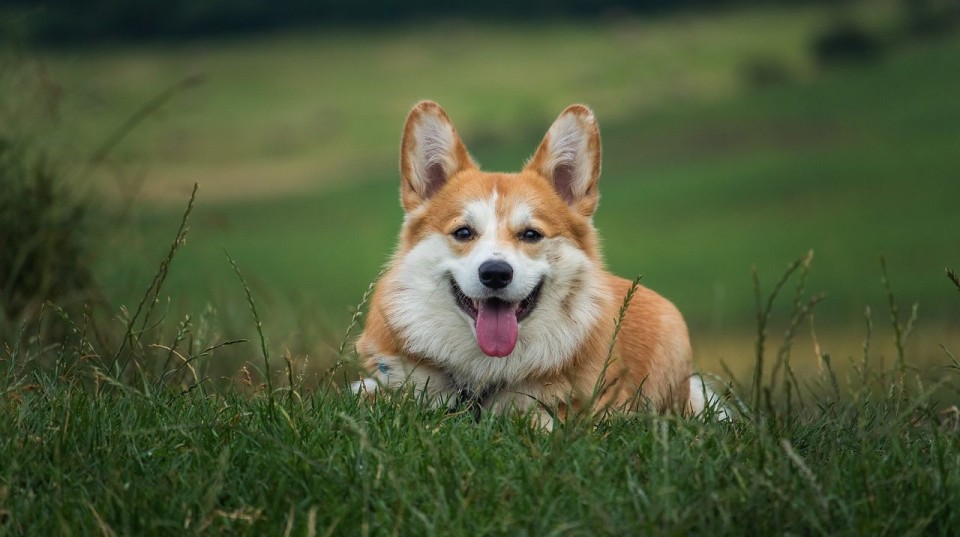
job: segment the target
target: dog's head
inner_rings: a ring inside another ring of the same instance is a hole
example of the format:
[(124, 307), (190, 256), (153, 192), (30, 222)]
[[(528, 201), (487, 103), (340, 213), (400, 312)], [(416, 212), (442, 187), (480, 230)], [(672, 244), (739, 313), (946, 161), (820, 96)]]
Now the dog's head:
[(523, 170), (513, 174), (482, 172), (474, 162), (446, 113), (436, 103), (425, 101), (416, 105), (407, 118), (401, 149), (401, 199), (405, 217), (392, 285), (399, 289), (397, 316), (422, 324), (436, 323), (436, 330), (459, 315), (456, 328), (488, 356), (509, 356), (517, 345), (522, 327), (538, 321), (542, 328), (554, 323), (562, 333), (562, 319), (576, 319), (578, 306), (573, 295), (583, 290), (587, 271), (599, 263), (597, 241), (591, 219), (598, 202), (598, 183), (600, 172), (600, 136), (592, 111), (583, 105), (572, 105), (560, 114)]

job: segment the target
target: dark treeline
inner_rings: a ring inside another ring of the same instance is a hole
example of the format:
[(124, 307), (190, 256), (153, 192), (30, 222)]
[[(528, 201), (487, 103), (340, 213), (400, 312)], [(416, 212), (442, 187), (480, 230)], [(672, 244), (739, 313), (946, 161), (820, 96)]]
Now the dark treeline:
[(474, 2), (460, 2), (447, 0), (87, 0), (4, 0), (5, 8), (0, 8), (0, 16), (26, 40), (48, 44), (61, 44), (85, 41), (198, 37), (310, 25), (341, 24), (388, 24), (408, 21), (459, 18), (511, 19), (520, 20), (571, 18), (592, 18), (630, 14), (648, 14), (694, 8), (716, 9), (746, 4), (788, 4), (809, 3), (813, 0), (489, 0)]

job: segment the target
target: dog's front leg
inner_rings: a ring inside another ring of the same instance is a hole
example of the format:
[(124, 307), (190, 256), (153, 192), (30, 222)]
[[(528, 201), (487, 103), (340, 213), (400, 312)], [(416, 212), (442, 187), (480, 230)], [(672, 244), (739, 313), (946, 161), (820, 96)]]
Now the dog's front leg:
[(373, 397), (378, 390), (385, 389), (399, 391), (411, 389), (418, 399), (424, 399), (435, 407), (454, 408), (457, 400), (457, 388), (451, 377), (435, 366), (422, 362), (415, 362), (404, 357), (382, 354), (378, 354), (366, 361), (371, 373), (369, 377), (353, 383), (351, 387), (354, 392)]
[(549, 431), (554, 428), (554, 418), (550, 411), (555, 409), (555, 395), (550, 387), (534, 382), (525, 382), (503, 388), (491, 396), (487, 405), (493, 411), (499, 413), (509, 413), (516, 412), (529, 415), (532, 426)]

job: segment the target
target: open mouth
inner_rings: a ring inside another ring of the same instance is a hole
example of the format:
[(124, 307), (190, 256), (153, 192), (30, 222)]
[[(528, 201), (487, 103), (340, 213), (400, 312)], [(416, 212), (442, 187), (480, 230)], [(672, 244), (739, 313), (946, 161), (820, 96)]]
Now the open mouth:
[(471, 299), (460, 288), (452, 277), (450, 281), (452, 293), (459, 307), (473, 319), (475, 323), (477, 342), (483, 352), (489, 356), (502, 357), (509, 355), (515, 347), (518, 337), (518, 323), (528, 317), (536, 306), (543, 282), (539, 283), (528, 296), (518, 302), (508, 302), (499, 298)]
[[(500, 305), (510, 306), (510, 303), (498, 298), (494, 297), (487, 299), (471, 299), (462, 291), (453, 278), (450, 278), (451, 290), (459, 307), (472, 318), (476, 321), (481, 301), (490, 303), (495, 306)], [(519, 302), (519, 304), (513, 303), (516, 307), (516, 316), (518, 322), (524, 320), (532, 312), (536, 305), (539, 294), (543, 285), (542, 280), (528, 296)]]

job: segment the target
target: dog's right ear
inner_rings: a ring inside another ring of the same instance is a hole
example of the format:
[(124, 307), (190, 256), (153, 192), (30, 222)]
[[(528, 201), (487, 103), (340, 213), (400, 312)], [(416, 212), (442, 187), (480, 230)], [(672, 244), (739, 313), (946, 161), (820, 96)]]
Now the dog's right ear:
[(409, 114), (405, 125), (401, 147), (401, 203), (406, 212), (412, 211), (426, 201), (438, 191), (449, 178), (460, 171), (476, 167), (448, 116), (439, 105), (431, 101), (422, 101), (415, 106)]

